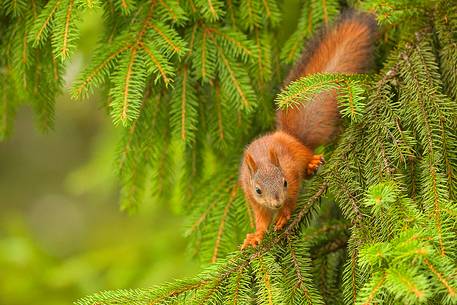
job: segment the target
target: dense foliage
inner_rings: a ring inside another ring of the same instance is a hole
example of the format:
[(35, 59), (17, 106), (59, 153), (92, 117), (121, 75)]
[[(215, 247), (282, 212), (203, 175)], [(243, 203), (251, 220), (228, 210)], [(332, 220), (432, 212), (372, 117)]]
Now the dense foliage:
[[(52, 127), (55, 97), (62, 90), (64, 69), (75, 49), (79, 36), (79, 25), (86, 12), (96, 10), (103, 14), (105, 30), (91, 60), (72, 84), (71, 94), (75, 98), (85, 98), (99, 88), (107, 90), (108, 101), (104, 105), (116, 125), (124, 131), (118, 154), (118, 170), (122, 186), (121, 201), (123, 209), (134, 210), (143, 202), (146, 189), (150, 189), (155, 199), (166, 201), (179, 196), (184, 213), (189, 215), (190, 251), (208, 265), (201, 275), (155, 288), (103, 292), (80, 300), (78, 304), (417, 304), (457, 304), (457, 230), (456, 226), (457, 158), (457, 7), (447, 0), (426, 0), (304, 1), (296, 17), (297, 5), (269, 0), (210, 1), (140, 0), (85, 1), (81, 0), (0, 0), (0, 136), (5, 137), (10, 133), (15, 111), (23, 104), (29, 104), (35, 109), (40, 127), (45, 130)], [(301, 79), (287, 87), (276, 99), (278, 107), (289, 107), (305, 102), (316, 92), (338, 87), (342, 115), (346, 118), (344, 132), (334, 146), (322, 148), (328, 161), (316, 177), (307, 183), (295, 215), (285, 230), (276, 234), (271, 233), (257, 249), (240, 252), (236, 249), (253, 225), (252, 216), (236, 183), (239, 160), (244, 145), (259, 133), (273, 128), (274, 102), (285, 73), (299, 55), (307, 38), (320, 26), (330, 23), (346, 5), (374, 12), (380, 25), (376, 68), (370, 76), (331, 75), (319, 74)]]

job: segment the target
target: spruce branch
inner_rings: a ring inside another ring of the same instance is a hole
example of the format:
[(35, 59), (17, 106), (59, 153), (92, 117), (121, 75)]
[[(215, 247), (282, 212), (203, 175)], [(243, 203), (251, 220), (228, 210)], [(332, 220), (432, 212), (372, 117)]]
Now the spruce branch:
[[(318, 199), (323, 195), (327, 188), (327, 184), (324, 182), (318, 185), (317, 190), (308, 200), (298, 212), (293, 220), (284, 231), (277, 235), (273, 238), (262, 243), (253, 251), (248, 251), (233, 253), (226, 259), (220, 260), (215, 264), (209, 266), (206, 272), (203, 272), (196, 280), (184, 281), (178, 281), (163, 288), (157, 288), (154, 290), (142, 290), (132, 291), (135, 293), (141, 293), (147, 297), (144, 300), (150, 304), (160, 304), (175, 300), (189, 292), (202, 290), (193, 297), (191, 295), (192, 304), (202, 304), (201, 301), (208, 300), (213, 297), (219, 290), (218, 284), (228, 284), (227, 280), (242, 270), (246, 270), (252, 263), (259, 264), (257, 270), (264, 270), (259, 274), (264, 283), (270, 283), (271, 276), (276, 277), (276, 274), (270, 274), (265, 264), (270, 268), (275, 264), (271, 257), (267, 253), (285, 239), (291, 238)], [(131, 299), (126, 298), (125, 291), (116, 291), (106, 292), (101, 295), (93, 295), (77, 301), (77, 305), (92, 305), (97, 303), (106, 304), (116, 300), (122, 304), (127, 304)], [(268, 302), (274, 300), (279, 297), (277, 289), (271, 282), (271, 286), (259, 294), (259, 301)], [(262, 286), (259, 288), (263, 289), (266, 287)]]
[(33, 42), (34, 47), (38, 46), (44, 43), (45, 39), (48, 37), (50, 30), (50, 25), (55, 15), (55, 14), (61, 3), (61, 0), (51, 0), (46, 4), (45, 8), (41, 10), (40, 14), (37, 19), (34, 23), (33, 29), (31, 31), (29, 35), (29, 39)]
[(113, 76), (113, 87), (110, 93), (112, 97), (111, 106), (111, 114), (115, 124), (121, 123), (125, 126), (138, 117), (144, 88), (146, 83), (146, 71), (143, 64), (144, 58), (135, 47), (130, 49), (129, 54), (125, 54), (123, 58), (120, 59), (119, 65), (119, 69)]
[(300, 78), (288, 85), (285, 90), (278, 94), (276, 101), (279, 109), (286, 109), (289, 107), (297, 107), (310, 101), (313, 97), (337, 90), (338, 92), (337, 96), (339, 103), (341, 114), (346, 117), (350, 117), (353, 122), (359, 121), (365, 107), (364, 98), (365, 89), (362, 82), (364, 75), (348, 75), (332, 73), (325, 74), (317, 73)]
[(129, 15), (135, 9), (136, 5), (135, 0), (114, 0), (114, 7), (123, 14), (125, 15)]
[(181, 39), (178, 33), (172, 28), (168, 26), (161, 22), (149, 22), (149, 19), (146, 24), (148, 29), (150, 29), (147, 33), (151, 35), (151, 40), (155, 40), (154, 43), (156, 43), (162, 52), (166, 54), (176, 54), (181, 55), (185, 54), (187, 50), (185, 46), (185, 42)]
[(456, 299), (457, 297), (457, 291), (456, 287), (452, 287), (448, 279), (446, 279), (444, 275), (438, 271), (436, 267), (427, 259), (424, 259), (423, 263), (424, 262), (430, 270), (439, 280), (446, 288), (451, 299)]
[(223, 5), (224, 5), (222, 1), (218, 0), (206, 0), (208, 1), (200, 0), (195, 0), (195, 5), (199, 8), (201, 13), (205, 19), (211, 22), (214, 22), (219, 20), (224, 14)]
[[(105, 58), (98, 62), (93, 62), (89, 68), (87, 68), (78, 81), (77, 80), (73, 86), (72, 93), (72, 98), (87, 98), (90, 93), (93, 93), (94, 88), (104, 82), (104, 78), (109, 75), (111, 69), (113, 68), (118, 57), (120, 55), (131, 48), (131, 45), (125, 45), (120, 48), (115, 50)], [(104, 54), (107, 52), (103, 51), (99, 53)]]
[(217, 261), (220, 243), (225, 226), (225, 223), (229, 212), (231, 207), (234, 200), (237, 195), (239, 189), (238, 185), (235, 185), (230, 192), (230, 197), (224, 209), (223, 214), (220, 221), (219, 227), (217, 232), (216, 239), (214, 247), (213, 254), (211, 258), (211, 262), (213, 263)]
[(27, 1), (23, 0), (11, 0), (9, 1), (4, 1), (2, 4), (0, 1), (0, 6), (2, 6), (6, 13), (6, 15), (9, 15), (13, 17), (18, 17), (24, 14), (27, 8)]
[(364, 287), (356, 303), (356, 304), (367, 305), (375, 304), (377, 301), (376, 297), (379, 293), (379, 291), (386, 279), (387, 275), (385, 273), (383, 274), (374, 274), (369, 284), (369, 286)]
[(198, 102), (195, 90), (194, 81), (190, 73), (188, 66), (185, 64), (179, 74), (172, 98), (171, 120), (171, 124), (175, 134), (178, 134), (182, 140), (189, 144), (193, 143), (195, 141), (198, 119)]
[(159, 0), (159, 5), (158, 9), (157, 14), (166, 16), (165, 21), (170, 21), (173, 23), (180, 25), (184, 23), (187, 19), (186, 13), (180, 5), (178, 1), (172, 0), (163, 1), (165, 0)]
[(340, 8), (340, 3), (335, 0), (326, 0), (324, 1), (313, 1), (305, 2), (302, 8), (295, 32), (289, 37), (281, 51), (280, 58), (287, 63), (292, 63), (296, 61), (305, 47), (304, 41), (321, 26), (325, 25), (336, 16)]
[(152, 48), (148, 46), (141, 42), (139, 42), (139, 47), (145, 52), (147, 56), (150, 60), (149, 65), (149, 70), (148, 74), (154, 73), (158, 73), (158, 74), (155, 80), (156, 81), (159, 79), (163, 79), (165, 86), (168, 86), (172, 80), (171, 79), (174, 75), (173, 68), (165, 57), (158, 53)]
[[(336, 93), (343, 118), (342, 133), (332, 146), (320, 148), (328, 161), (314, 180), (304, 183), (305, 190), (291, 221), (284, 231), (269, 234), (255, 250), (235, 251), (248, 230), (254, 226), (253, 216), (237, 185), (239, 159), (243, 145), (272, 127), (274, 119), (272, 101), (283, 76), (305, 47), (304, 42), (319, 28), (331, 23), (340, 10), (341, 0), (306, 1), (293, 7), (273, 0), (210, 1), (142, 0), (52, 0), (46, 1), (0, 0), (0, 137), (5, 138), (11, 131), (15, 114), (24, 104), (33, 108), (40, 129), (52, 128), (56, 96), (63, 86), (64, 63), (72, 56), (78, 43), (81, 19), (86, 11), (97, 9), (103, 14), (103, 31), (90, 62), (72, 84), (72, 97), (85, 98), (99, 88), (110, 92), (104, 105), (111, 113), (114, 122), (124, 124), (116, 165), (121, 185), (121, 208), (130, 211), (136, 210), (150, 192), (155, 201), (168, 202), (174, 196), (186, 199), (185, 213), (191, 214), (187, 233), (191, 249), (205, 264), (205, 271), (194, 277), (152, 288), (103, 292), (80, 300), (77, 304), (247, 304), (251, 303), (376, 304), (455, 304), (457, 300), (456, 263), (456, 217), (457, 171), (456, 50), (457, 10), (449, 1), (369, 0), (355, 5), (377, 13), (382, 38), (377, 42), (376, 65), (369, 78), (338, 74), (322, 74), (300, 79), (278, 95), (276, 102), (280, 108), (303, 107), (318, 94)], [(297, 9), (296, 23), (290, 11)]]
[[(70, 49), (72, 42), (75, 38), (70, 36), (70, 33), (75, 29), (70, 30), (70, 26), (74, 27), (74, 20), (76, 19), (72, 14), (75, 7), (75, 0), (69, 0), (66, 4), (67, 6), (65, 10), (60, 10), (56, 14), (55, 22), (59, 23), (63, 23), (63, 32), (55, 31), (53, 39), (54, 48), (58, 50), (56, 54), (63, 60), (69, 57)], [(60, 15), (59, 12), (65, 13)]]

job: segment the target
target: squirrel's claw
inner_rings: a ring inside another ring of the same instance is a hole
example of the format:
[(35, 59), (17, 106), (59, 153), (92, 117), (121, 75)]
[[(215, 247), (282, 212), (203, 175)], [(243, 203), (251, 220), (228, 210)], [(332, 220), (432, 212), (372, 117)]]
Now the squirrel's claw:
[(253, 246), (254, 248), (260, 243), (263, 238), (263, 235), (260, 235), (256, 233), (248, 233), (244, 241), (242, 247), (241, 245), (241, 250), (243, 250), (250, 246)]
[(275, 224), (274, 230), (277, 231), (281, 230), (287, 223), (290, 218), (291, 218), (291, 214), (290, 211), (286, 210), (283, 210), (278, 216), (278, 217)]
[(313, 155), (312, 159), (310, 161), (306, 170), (306, 174), (309, 176), (311, 176), (316, 173), (320, 165), (324, 164), (325, 162), (323, 155)]

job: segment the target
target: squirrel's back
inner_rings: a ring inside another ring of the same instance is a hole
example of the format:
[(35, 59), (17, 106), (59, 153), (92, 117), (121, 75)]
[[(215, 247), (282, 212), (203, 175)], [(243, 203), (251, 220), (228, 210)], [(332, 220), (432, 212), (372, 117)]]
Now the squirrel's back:
[[(357, 12), (351, 10), (344, 13), (334, 25), (323, 29), (310, 43), (288, 76), (285, 85), (305, 75), (322, 72), (359, 73), (366, 72), (373, 64), (373, 45), (376, 32), (376, 22), (373, 15)], [(286, 132), (296, 137), (307, 146), (313, 149), (320, 145), (329, 143), (339, 130), (339, 115), (336, 97), (336, 92), (332, 90), (317, 95), (310, 101), (299, 107), (277, 111), (277, 121), (278, 129)]]

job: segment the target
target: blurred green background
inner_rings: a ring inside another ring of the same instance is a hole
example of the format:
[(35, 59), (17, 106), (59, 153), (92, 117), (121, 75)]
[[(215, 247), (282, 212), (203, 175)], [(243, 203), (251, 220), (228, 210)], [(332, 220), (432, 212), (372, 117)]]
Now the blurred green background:
[[(21, 108), (17, 116), (12, 138), (0, 144), (0, 304), (16, 305), (21, 304), (70, 304), (76, 299), (101, 290), (128, 288), (150, 287), (174, 279), (196, 274), (200, 270), (198, 261), (185, 254), (186, 241), (183, 236), (185, 216), (179, 214), (181, 201), (159, 203), (152, 200), (141, 206), (139, 212), (130, 216), (119, 210), (118, 197), (119, 188), (116, 184), (115, 161), (120, 132), (119, 128), (113, 127), (108, 114), (104, 112), (102, 105), (107, 99), (105, 93), (97, 92), (90, 100), (79, 102), (70, 100), (68, 87), (82, 66), (88, 62), (104, 29), (100, 11), (82, 16), (81, 35), (78, 51), (66, 68), (66, 86), (56, 102), (55, 129), (44, 135), (38, 131), (32, 111), (26, 107)], [(283, 11), (287, 12), (279, 31), (284, 40), (294, 28), (299, 13), (297, 0), (287, 0), (283, 5)]]
[[(198, 263), (184, 255), (185, 246), (183, 218), (177, 215), (172, 205), (149, 202), (141, 207), (140, 212), (130, 216), (119, 211), (115, 169), (114, 164), (120, 131), (113, 127), (110, 119), (100, 106), (107, 99), (100, 92), (88, 101), (78, 102), (70, 100), (66, 87), (56, 103), (55, 130), (45, 134), (40, 133), (35, 126), (35, 120), (30, 109), (22, 108), (18, 113), (12, 138), (0, 144), (0, 304), (71, 304), (75, 299), (101, 290), (127, 288), (148, 287), (198, 272)], [(79, 51), (67, 68), (66, 83), (70, 83), (82, 65), (90, 59), (90, 53), (103, 29), (100, 13), (84, 16)]]

